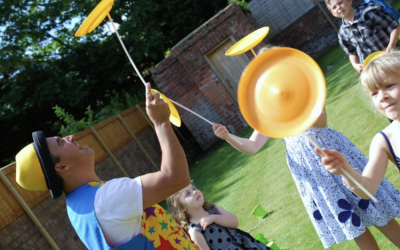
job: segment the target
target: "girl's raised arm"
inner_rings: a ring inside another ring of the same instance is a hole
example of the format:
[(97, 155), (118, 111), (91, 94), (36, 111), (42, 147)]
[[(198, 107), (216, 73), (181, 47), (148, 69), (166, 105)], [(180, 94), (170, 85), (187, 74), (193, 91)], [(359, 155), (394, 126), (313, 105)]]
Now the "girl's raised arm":
[[(386, 143), (382, 135), (378, 133), (373, 139), (370, 146), (369, 155), (369, 160), (362, 174), (364, 179), (362, 184), (371, 194), (375, 194), (376, 191), (379, 187), (384, 177), (385, 173), (387, 169), (388, 161), (389, 157), (387, 156), (391, 155)], [(362, 198), (369, 199), (363, 191), (357, 189), (355, 193)]]
[[(224, 140), (225, 140), (233, 146), (237, 150), (247, 154), (253, 154), (257, 152), (267, 141), (270, 138), (256, 131), (255, 130), (249, 139), (243, 138), (230, 134), (226, 127), (220, 124), (218, 124), (214, 123), (213, 126), (214, 132), (216, 136)], [(242, 143), (242, 145), (241, 145), (237, 142), (231, 138), (231, 136)]]
[(216, 207), (220, 213), (221, 214), (214, 214), (206, 216), (201, 219), (200, 219), (199, 223), (203, 229), (204, 231), (207, 227), (207, 226), (213, 223), (217, 224), (224, 227), (232, 228), (236, 228), (239, 224), (238, 220), (236, 215), (225, 210), (218, 206), (216, 206)]
[(192, 228), (188, 231), (191, 238), (194, 242), (200, 249), (201, 250), (210, 250), (210, 249), (207, 243), (203, 234), (201, 234), (201, 232), (195, 230), (195, 229)]
[(347, 185), (355, 194), (364, 199), (370, 199), (370, 197), (366, 194), (355, 184), (347, 177), (342, 173), (341, 168), (345, 170), (357, 181), (363, 185), (371, 194), (375, 194), (383, 179), (387, 168), (388, 160), (389, 150), (383, 137), (379, 134), (377, 134), (372, 141), (370, 147), (370, 158), (362, 174), (359, 173), (351, 167), (346, 158), (339, 152), (333, 150), (321, 149), (329, 156), (325, 156), (316, 149), (317, 153), (321, 155), (321, 161), (327, 171), (333, 174), (341, 174)]

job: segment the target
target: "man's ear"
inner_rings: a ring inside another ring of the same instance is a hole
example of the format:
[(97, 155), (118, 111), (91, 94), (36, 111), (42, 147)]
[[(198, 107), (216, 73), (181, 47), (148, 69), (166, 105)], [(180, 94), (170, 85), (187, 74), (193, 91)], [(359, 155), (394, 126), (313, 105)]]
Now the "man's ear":
[(69, 169), (69, 166), (62, 166), (59, 162), (57, 165), (56, 163), (55, 169), (57, 173), (58, 174), (62, 174), (66, 173)]

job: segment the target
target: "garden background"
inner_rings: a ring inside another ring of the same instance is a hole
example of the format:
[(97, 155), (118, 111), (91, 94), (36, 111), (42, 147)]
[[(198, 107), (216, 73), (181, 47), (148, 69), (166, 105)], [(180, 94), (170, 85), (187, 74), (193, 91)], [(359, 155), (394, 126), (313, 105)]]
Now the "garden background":
[[(72, 106), (68, 111), (78, 110), (75, 122), (90, 126), (96, 123), (96, 119), (86, 120), (81, 117), (95, 116), (102, 110), (109, 114), (117, 105), (122, 110), (133, 103), (136, 97), (142, 94), (140, 89), (134, 90), (123, 89), (124, 83), (132, 84), (137, 81), (132, 74), (127, 79), (125, 73), (118, 70), (118, 63), (102, 64), (101, 59), (112, 63), (117, 58), (125, 60), (124, 56), (120, 50), (118, 56), (109, 54), (102, 48), (96, 48), (96, 36), (107, 36), (100, 31), (86, 40), (93, 47), (88, 51), (88, 44), (80, 44), (72, 43), (76, 48), (67, 45), (58, 47), (70, 38), (61, 36), (56, 37), (59, 41), (45, 45), (34, 43), (41, 39), (24, 38), (33, 17), (20, 17), (26, 19), (21, 22), (22, 32), (18, 34), (22, 44), (34, 44), (31, 59), (16, 60), (17, 56), (24, 57), (15, 47), (2, 47), (1, 66), (2, 77), (0, 81), (3, 101), (24, 101), (21, 105), (7, 107), (2, 103), (2, 119), (13, 114), (8, 124), (0, 123), (13, 129), (2, 129), (3, 136), (2, 149), (7, 147), (10, 142), (26, 140), (15, 135), (21, 136), (21, 128), (24, 124), (22, 117), (26, 117), (32, 108), (42, 107), (48, 111), (54, 112), (49, 102), (42, 102), (44, 96), (59, 100), (65, 107)], [(240, 228), (245, 231), (252, 229), (259, 221), (249, 213), (258, 203), (271, 213), (260, 226), (251, 231), (252, 236), (262, 232), (268, 240), (274, 240), (279, 246), (294, 249), (319, 249), (323, 248), (306, 213), (286, 164), (284, 144), (282, 140), (272, 139), (257, 154), (250, 156), (238, 152), (225, 143), (212, 147), (202, 159), (191, 159), (190, 173), (196, 184), (203, 192), (207, 199), (236, 214), (240, 222)], [(328, 91), (327, 103), (328, 123), (330, 127), (343, 133), (349, 138), (367, 155), (370, 141), (377, 132), (388, 124), (387, 120), (373, 110), (367, 96), (360, 89), (357, 83), (359, 74), (354, 71), (342, 50), (337, 46), (316, 60), (326, 75)], [(8, 239), (16, 225), (0, 230), (0, 245), (5, 249), (25, 248), (30, 249), (50, 248), (43, 240), (34, 240), (38, 233), (29, 236), (16, 247)], [(26, 94), (33, 89), (27, 83), (36, 82), (42, 81), (53, 87), (33, 98), (24, 100)], [(47, 56), (47, 64), (51, 64), (51, 60), (55, 59), (55, 51), (62, 57), (69, 57), (71, 65), (65, 62), (57, 61), (54, 67), (43, 68), (41, 62), (33, 63), (41, 57)], [(81, 75), (88, 70), (99, 79), (107, 79), (109, 85), (120, 86), (115, 90), (96, 85), (96, 79)], [(377, 230), (373, 229), (381, 249), (393, 249), (392, 245)], [(400, 189), (398, 174), (393, 166), (389, 166), (386, 177)], [(58, 1), (53, 3), (36, 1), (38, 7), (47, 5), (52, 12), (63, 8)], [(75, 249), (68, 247), (70, 241), (79, 241), (72, 233), (63, 238), (63, 249)], [(355, 242), (345, 242), (331, 249), (356, 249)], [(150, 53), (133, 56), (137, 58), (149, 58), (154, 48), (139, 47)], [(78, 79), (82, 86), (75, 89), (62, 89), (63, 85), (69, 86)], [(65, 93), (72, 90), (80, 94), (71, 99), (63, 99)], [(154, 59), (140, 65), (143, 72), (148, 72)], [(48, 126), (61, 127), (62, 121), (54, 123), (36, 124), (37, 127)], [(92, 68), (84, 68), (78, 63), (88, 59), (92, 62)], [(111, 46), (119, 46), (115, 41), (104, 39), (104, 44)], [(105, 102), (97, 102), (95, 93), (102, 93)], [(72, 73), (65, 75), (61, 68), (75, 67), (76, 71), (69, 69)], [(16, 78), (26, 84), (13, 89)], [(14, 70), (23, 67), (26, 73), (22, 76)], [(1, 4), (3, 11), (8, 5), (16, 14), (15, 7), (7, 4)], [(121, 72), (118, 76), (104, 75), (112, 71)], [(248, 137), (253, 130), (247, 129), (241, 136)], [(87, 109), (89, 103), (95, 103), (94, 111)], [(40, 206), (53, 207), (52, 200)], [(89, 12), (93, 6), (87, 4), (84, 11)], [(83, 88), (88, 82), (92, 84), (87, 90)], [(137, 34), (139, 40), (148, 34)], [(400, 2), (396, 0), (394, 7), (400, 7)], [(59, 69), (49, 76), (43, 72), (50, 72)], [(25, 217), (21, 225), (28, 223)], [(333, 66), (328, 72), (326, 66)], [(60, 223), (70, 223), (63, 219)], [(9, 162), (10, 158), (1, 157)], [(38, 19), (47, 17), (38, 15)], [(126, 93), (135, 93), (133, 97)], [(65, 111), (59, 110), (65, 117)], [(14, 134), (14, 138), (6, 137)], [(161, 51), (167, 51), (165, 46)], [(131, 67), (124, 62), (125, 67)], [(63, 81), (57, 82), (58, 77)], [(8, 17), (2, 15), (3, 20)], [(159, 37), (159, 40), (168, 41)]]

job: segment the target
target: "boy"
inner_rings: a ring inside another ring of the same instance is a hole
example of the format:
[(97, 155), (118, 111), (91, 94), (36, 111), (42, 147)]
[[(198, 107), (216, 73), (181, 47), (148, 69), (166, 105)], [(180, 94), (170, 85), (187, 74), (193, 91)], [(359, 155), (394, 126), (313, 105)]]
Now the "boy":
[(334, 17), (342, 18), (343, 21), (338, 33), (339, 42), (346, 54), (348, 54), (353, 67), (360, 73), (363, 69), (363, 63), (366, 57), (370, 54), (377, 51), (387, 51), (389, 54), (396, 44), (398, 39), (399, 31), (399, 23), (391, 18), (388, 14), (383, 11), (381, 6), (373, 3), (365, 4), (366, 3), (361, 4), (356, 8), (352, 8), (352, 0), (325, 0), (327, 7)]

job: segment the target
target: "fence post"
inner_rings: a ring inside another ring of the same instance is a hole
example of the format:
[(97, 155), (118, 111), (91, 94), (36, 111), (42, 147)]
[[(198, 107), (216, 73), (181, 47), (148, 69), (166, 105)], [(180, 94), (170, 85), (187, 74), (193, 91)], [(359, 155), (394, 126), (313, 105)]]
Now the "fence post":
[(125, 176), (128, 177), (130, 176), (128, 174), (119, 162), (115, 157), (111, 151), (104, 142), (100, 136), (94, 128), (93, 126), (90, 128), (92, 132), (103, 147), (107, 152), (109, 155), (117, 165)]
[(315, 3), (320, 9), (323, 13), (325, 17), (326, 17), (328, 21), (332, 26), (335, 30), (337, 33), (338, 31), (338, 29), (336, 25), (332, 19), (322, 6), (318, 0), (314, 0)]
[[(140, 106), (138, 103), (136, 106), (139, 111), (143, 116), (149, 124), (153, 129), (154, 131), (154, 126), (150, 120), (149, 120), (147, 116), (140, 107)], [(174, 130), (183, 141), (186, 141), (182, 134), (179, 131), (175, 126), (171, 125)]]
[(152, 158), (146, 150), (141, 143), (137, 138), (133, 132), (129, 127), (124, 120), (120, 115), (121, 114), (117, 114), (118, 117), (123, 125), (131, 136), (135, 141), (139, 147), (143, 152), (145, 155), (155, 167), (159, 170), (159, 167)]
[(140, 107), (140, 106), (138, 103), (136, 106), (139, 111), (146, 120), (148, 123), (153, 129), (153, 130), (155, 129), (154, 126), (147, 116)]
[(39, 220), (16, 189), (8, 179), (4, 173), (0, 169), (0, 178), (10, 191), (14, 197), (24, 210), (42, 234), (52, 248), (52, 249), (56, 250), (60, 250), (60, 249), (56, 243), (47, 231), (43, 226)]

